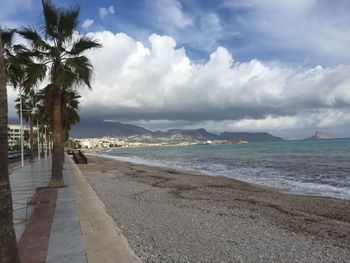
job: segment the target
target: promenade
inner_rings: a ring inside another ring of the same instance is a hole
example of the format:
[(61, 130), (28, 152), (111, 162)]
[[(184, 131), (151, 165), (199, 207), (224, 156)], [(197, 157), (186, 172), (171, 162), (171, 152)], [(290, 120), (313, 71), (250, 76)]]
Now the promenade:
[[(21, 259), (22, 263), (57, 262), (140, 262), (128, 245), (127, 241), (115, 224), (113, 220), (105, 211), (103, 204), (68, 155), (64, 166), (64, 177), (65, 187), (57, 189), (44, 188), (48, 185), (51, 172), (51, 158), (44, 158), (27, 164), (23, 167), (11, 167), (10, 176), (14, 214), (14, 225)], [(35, 194), (37, 187), (42, 187), (43, 194), (41, 198), (45, 201), (34, 205), (27, 206), (27, 202)]]

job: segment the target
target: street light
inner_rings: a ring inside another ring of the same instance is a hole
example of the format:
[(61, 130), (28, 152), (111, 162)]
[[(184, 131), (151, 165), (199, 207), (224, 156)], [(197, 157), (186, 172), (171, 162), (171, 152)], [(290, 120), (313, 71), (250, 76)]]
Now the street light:
[(48, 140), (47, 135), (47, 129), (46, 131), (47, 125), (44, 125), (44, 130), (45, 128), (44, 132), (45, 136), (46, 148), (46, 158), (48, 155), (48, 149), (47, 144), (48, 146), (47, 142), (47, 138)]
[(40, 160), (40, 140), (39, 133), (40, 129), (38, 119), (37, 122), (37, 137), (38, 151), (38, 160)]
[(20, 91), (20, 124), (21, 128), (20, 131), (21, 151), (21, 166), (24, 167), (24, 146), (23, 129), (23, 122), (22, 103), (22, 99), (21, 88)]

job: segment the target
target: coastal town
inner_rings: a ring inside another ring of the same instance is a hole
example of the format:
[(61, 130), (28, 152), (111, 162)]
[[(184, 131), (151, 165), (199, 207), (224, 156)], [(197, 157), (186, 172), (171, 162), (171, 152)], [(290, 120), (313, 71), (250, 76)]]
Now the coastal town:
[(102, 149), (118, 147), (134, 147), (157, 146), (174, 146), (197, 145), (223, 144), (244, 144), (249, 142), (242, 140), (237, 141), (217, 140), (197, 140), (189, 138), (178, 137), (172, 138), (155, 138), (151, 136), (133, 136), (124, 138), (112, 137), (107, 136), (100, 138), (91, 138), (71, 139), (66, 143), (70, 144), (67, 146), (74, 146), (68, 148), (87, 149)]

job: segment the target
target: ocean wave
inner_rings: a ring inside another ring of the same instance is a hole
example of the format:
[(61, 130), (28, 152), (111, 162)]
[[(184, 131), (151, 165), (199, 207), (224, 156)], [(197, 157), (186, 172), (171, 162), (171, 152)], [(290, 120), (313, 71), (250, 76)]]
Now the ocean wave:
[[(189, 148), (175, 149), (151, 149), (116, 151), (92, 154), (100, 156), (126, 162), (156, 167), (170, 168), (185, 172), (214, 176), (223, 176), (247, 182), (276, 188), (287, 193), (302, 195), (325, 196), (350, 200), (350, 189), (347, 177), (348, 167), (339, 170), (340, 174), (334, 173), (337, 169), (336, 164), (334, 169), (322, 174), (323, 168), (318, 168), (318, 163), (313, 156), (304, 162), (310, 162), (310, 165), (303, 167), (298, 163), (301, 156), (296, 156), (294, 160), (283, 160), (279, 161), (270, 156), (264, 159), (257, 157), (255, 151), (251, 156), (241, 157), (244, 155), (238, 155), (233, 158), (229, 158), (222, 152), (216, 154), (212, 152), (183, 152)], [(314, 172), (313, 167), (320, 170)]]

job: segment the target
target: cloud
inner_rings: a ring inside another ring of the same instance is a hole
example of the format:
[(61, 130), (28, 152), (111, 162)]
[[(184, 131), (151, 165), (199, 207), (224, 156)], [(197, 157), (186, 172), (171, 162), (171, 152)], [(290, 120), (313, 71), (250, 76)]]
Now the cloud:
[(243, 1), (233, 0), (226, 0), (220, 6), (231, 11), (231, 23), (239, 27), (244, 39), (251, 48), (246, 52), (255, 52), (259, 53), (263, 51), (271, 53), (277, 53), (280, 57), (282, 51), (286, 57), (290, 54), (295, 55), (296, 53), (300, 63), (304, 60), (317, 61), (327, 65), (340, 63), (350, 62), (350, 55), (348, 51), (350, 40), (350, 30), (347, 26), (350, 22), (349, 9), (350, 11), (350, 2), (346, 0), (333, 1), (327, 0), (320, 1), (314, 0), (289, 0), (285, 1), (271, 0), (264, 1), (252, 0)]
[[(313, 112), (302, 112), (292, 116), (282, 116), (268, 115), (260, 119), (244, 118), (244, 119), (229, 121), (224, 121), (216, 123), (216, 127), (218, 125), (225, 129), (229, 130), (242, 131), (267, 131), (265, 130), (272, 131), (281, 130), (314, 128), (321, 129), (340, 126), (346, 123), (350, 123), (350, 110), (324, 109), (319, 111)], [(215, 122), (209, 121), (207, 125), (210, 127), (214, 127)]]
[(187, 27), (193, 25), (193, 22), (191, 17), (183, 12), (181, 3), (176, 0), (153, 0), (148, 2), (148, 7), (151, 11), (154, 16), (155, 21), (154, 22), (161, 27), (166, 27), (169, 29), (182, 29)]
[(101, 19), (105, 19), (107, 16), (115, 14), (115, 10), (113, 5), (112, 5), (108, 7), (103, 7), (99, 8), (99, 15)]
[[(350, 119), (350, 65), (341, 65), (330, 67), (317, 66), (307, 69), (296, 68), (280, 63), (266, 63), (255, 59), (243, 62), (236, 61), (231, 53), (225, 47), (219, 47), (211, 53), (206, 62), (195, 62), (189, 58), (184, 48), (178, 48), (175, 40), (171, 36), (153, 34), (149, 36), (147, 45), (123, 33), (114, 34), (108, 31), (88, 33), (104, 45), (102, 49), (88, 52), (88, 56), (95, 68), (91, 91), (86, 88), (81, 89), (81, 120), (116, 120), (140, 124), (152, 129), (165, 129), (174, 127), (195, 128), (202, 127), (218, 132), (225, 130), (238, 131), (277, 131), (308, 128), (331, 128), (345, 126), (349, 137)], [(13, 98), (14, 94), (9, 93), (9, 97)]]
[(92, 26), (94, 22), (95, 21), (91, 19), (88, 19), (84, 20), (84, 21), (82, 25), (82, 28), (86, 30)]
[(320, 66), (303, 70), (280, 64), (270, 65), (257, 60), (242, 62), (235, 61), (229, 51), (223, 47), (218, 47), (210, 56), (206, 63), (192, 62), (183, 48), (176, 48), (176, 41), (171, 37), (154, 34), (149, 37), (149, 48), (140, 42), (123, 33), (114, 34), (107, 31), (89, 34), (104, 44), (103, 49), (91, 51), (88, 55), (95, 68), (95, 74), (92, 91), (84, 90), (82, 100), (82, 115), (90, 118), (149, 122), (156, 127), (165, 127), (164, 121), (179, 123), (184, 127), (194, 127), (198, 124), (209, 126), (212, 130), (221, 125), (232, 130), (254, 130), (294, 128), (317, 126), (328, 127), (336, 125), (349, 124), (350, 88), (350, 66), (343, 65), (325, 68)]
[(0, 19), (2, 27), (13, 28), (18, 28), (22, 26), (27, 24), (27, 18), (32, 17), (38, 13), (40, 9), (40, 5), (37, 5), (34, 0), (16, 0), (10, 1), (4, 0), (0, 0)]
[[(26, 10), (31, 9), (32, 6), (34, 1), (32, 0), (11, 0), (13, 1), (0, 0), (0, 5), (5, 8), (1, 8), (0, 11), (0, 17), (2, 18), (5, 16), (14, 14), (18, 12), (19, 8), (22, 8)], [(5, 7), (6, 5), (6, 9)]]
[(344, 109), (340, 110), (334, 109), (324, 109), (319, 111), (307, 112), (301, 112), (294, 115), (281, 116), (275, 115), (267, 115), (258, 119), (247, 117), (236, 120), (205, 120), (201, 121), (177, 120), (139, 120), (129, 122), (134, 124), (149, 128), (153, 130), (166, 130), (170, 128), (175, 128), (182, 127), (188, 129), (206, 128), (210, 131), (218, 133), (225, 131), (251, 131), (255, 132), (268, 131), (276, 132), (277, 131), (295, 130), (306, 129), (327, 129), (341, 126), (350, 123), (350, 110)]
[(228, 39), (239, 34), (239, 32), (233, 29), (228, 30), (221, 20), (219, 15), (214, 10), (205, 10), (199, 5), (192, 3), (190, 8), (184, 8), (180, 1), (176, 0), (157, 0), (153, 1), (149, 0), (145, 9), (147, 13), (143, 16), (148, 17), (150, 12), (154, 18), (148, 21), (156, 30), (156, 32), (172, 36), (175, 39), (182, 45), (186, 45), (197, 50), (210, 52), (218, 46), (218, 41)]

